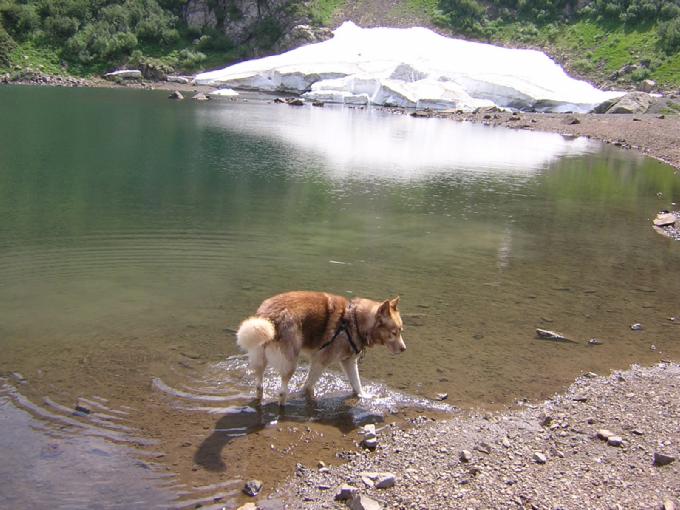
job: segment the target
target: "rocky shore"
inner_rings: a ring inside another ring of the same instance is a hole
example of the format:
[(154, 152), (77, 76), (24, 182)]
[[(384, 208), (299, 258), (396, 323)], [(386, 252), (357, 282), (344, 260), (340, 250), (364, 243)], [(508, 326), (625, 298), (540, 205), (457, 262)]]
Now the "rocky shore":
[(680, 113), (667, 113), (668, 104), (674, 104), (671, 98), (657, 98), (645, 114), (627, 114), (615, 113), (599, 114), (595, 113), (581, 114), (533, 113), (516, 113), (497, 111), (492, 112), (482, 111), (474, 113), (452, 112), (434, 112), (418, 113), (417, 116), (450, 118), (454, 120), (472, 122), (493, 126), (502, 126), (515, 129), (524, 129), (538, 131), (554, 132), (568, 136), (585, 136), (628, 149), (633, 149), (667, 163), (680, 169)]
[[(338, 454), (348, 462), (335, 466), (299, 466), (294, 476), (270, 496), (290, 508), (321, 509), (341, 508), (364, 509), (392, 508), (415, 509), (435, 508), (620, 509), (675, 509), (680, 503), (680, 381), (680, 364), (665, 362), (651, 368), (633, 367), (606, 377), (584, 374), (565, 392), (541, 404), (521, 403), (518, 409), (495, 413), (479, 412), (461, 413), (449, 420), (414, 419), (410, 427), (393, 424), (377, 431), (377, 449), (361, 449), (362, 434), (356, 433), (357, 450)], [(268, 508), (267, 500), (255, 504)]]

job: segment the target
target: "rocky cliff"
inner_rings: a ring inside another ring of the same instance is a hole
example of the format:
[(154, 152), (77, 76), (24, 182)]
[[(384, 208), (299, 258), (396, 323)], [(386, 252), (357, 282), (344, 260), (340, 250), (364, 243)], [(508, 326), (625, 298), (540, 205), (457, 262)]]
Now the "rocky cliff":
[(308, 43), (318, 42), (330, 38), (332, 34), (328, 29), (311, 27), (303, 10), (298, 8), (299, 2), (288, 0), (189, 0), (184, 10), (184, 19), (189, 27), (200, 30), (207, 28), (219, 30), (237, 46), (245, 46), (254, 54), (258, 54), (284, 51)]

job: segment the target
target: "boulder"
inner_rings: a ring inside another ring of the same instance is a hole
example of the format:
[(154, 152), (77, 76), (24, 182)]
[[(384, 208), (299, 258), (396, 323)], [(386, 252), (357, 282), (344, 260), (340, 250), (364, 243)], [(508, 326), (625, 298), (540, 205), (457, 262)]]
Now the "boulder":
[(643, 92), (649, 93), (653, 91), (656, 87), (656, 82), (652, 80), (648, 79), (645, 79), (639, 84), (638, 89)]
[(622, 97), (610, 108), (605, 112), (609, 114), (638, 114), (647, 112), (652, 103), (652, 98), (648, 93), (638, 91), (636, 92), (630, 92)]
[(104, 74), (104, 78), (109, 80), (122, 79), (141, 80), (142, 76), (142, 70), (118, 70)]
[(620, 98), (611, 98), (601, 103), (594, 108), (591, 112), (592, 113), (602, 114), (607, 112), (612, 106), (618, 102)]
[(168, 97), (169, 99), (180, 100), (184, 99), (184, 97), (179, 90), (174, 90)]
[(185, 84), (189, 84), (191, 80), (190, 78), (182, 76), (170, 75), (169, 75), (165, 77), (165, 81), (176, 83)]
[(205, 101), (210, 100), (210, 97), (203, 93), (200, 92), (196, 94), (191, 98), (197, 101)]

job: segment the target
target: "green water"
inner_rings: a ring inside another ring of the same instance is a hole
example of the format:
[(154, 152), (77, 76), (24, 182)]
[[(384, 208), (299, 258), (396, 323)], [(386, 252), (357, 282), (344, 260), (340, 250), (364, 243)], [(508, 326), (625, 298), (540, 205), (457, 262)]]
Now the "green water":
[[(582, 140), (569, 141), (557, 135), (525, 133), (358, 110), (295, 108), (262, 102), (169, 102), (164, 94), (138, 91), (0, 88), (3, 121), (0, 125), (0, 342), (3, 370), (22, 372), (28, 380), (42, 362), (55, 373), (81, 357), (124, 356), (134, 364), (138, 348), (157, 361), (161, 372), (169, 347), (190, 348), (213, 361), (236, 352), (230, 331), (267, 296), (287, 289), (314, 289), (377, 298), (401, 294), (409, 351), (398, 359), (371, 352), (362, 371), (377, 379), (410, 392), (447, 391), (455, 402), (485, 404), (548, 394), (584, 370), (605, 370), (679, 353), (680, 328), (666, 319), (680, 313), (677, 304), (680, 247), (651, 231), (649, 218), (680, 196), (680, 180), (670, 168), (652, 160)], [(606, 342), (598, 348), (542, 342), (534, 338), (535, 327), (559, 330), (583, 344), (592, 336)], [(97, 378), (114, 377), (101, 360)], [(631, 332), (629, 324), (643, 322), (644, 332)]]

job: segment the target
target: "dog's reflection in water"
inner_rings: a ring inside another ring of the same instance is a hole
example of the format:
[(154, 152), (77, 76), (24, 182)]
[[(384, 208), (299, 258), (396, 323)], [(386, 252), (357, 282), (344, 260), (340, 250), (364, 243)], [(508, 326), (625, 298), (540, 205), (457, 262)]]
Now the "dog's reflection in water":
[(367, 423), (377, 423), (385, 421), (383, 416), (370, 411), (357, 404), (357, 399), (352, 395), (341, 395), (321, 398), (317, 400), (305, 398), (291, 400), (283, 407), (277, 402), (262, 404), (255, 400), (244, 406), (222, 416), (216, 423), (213, 432), (200, 445), (194, 456), (195, 463), (208, 471), (224, 471), (226, 467), (222, 459), (222, 449), (235, 438), (259, 431), (276, 422), (295, 422), (299, 423), (312, 422), (335, 426), (344, 435)]

